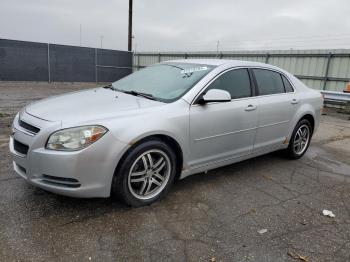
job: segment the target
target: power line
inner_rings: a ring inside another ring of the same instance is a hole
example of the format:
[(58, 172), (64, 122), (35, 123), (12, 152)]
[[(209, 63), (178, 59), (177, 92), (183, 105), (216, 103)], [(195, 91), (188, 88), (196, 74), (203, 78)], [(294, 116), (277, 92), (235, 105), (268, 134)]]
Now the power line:
[[(241, 50), (264, 49), (293, 49), (298, 48), (303, 49), (319, 49), (350, 48), (350, 35), (343, 35), (335, 36), (337, 35), (328, 36), (322, 35), (324, 36), (320, 36), (300, 37), (299, 38), (293, 37), (286, 37), (262, 39), (257, 38), (253, 39), (238, 39), (234, 41), (220, 41), (220, 50)], [(181, 50), (187, 49), (215, 51), (215, 41), (199, 42), (184, 42), (178, 41), (176, 46), (180, 46)], [(153, 48), (160, 44), (157, 42), (152, 43), (152, 42), (148, 44), (155, 46)], [(216, 40), (216, 50), (218, 53), (218, 43)], [(157, 48), (155, 49), (159, 50), (162, 48)]]
[[(271, 37), (269, 38), (257, 38), (243, 39), (239, 39), (232, 41), (221, 41), (220, 46), (231, 44), (237, 45), (238, 44), (246, 44), (248, 41), (250, 44), (256, 42), (260, 44), (272, 43), (276, 44), (276, 42), (284, 44), (283, 42), (288, 42), (287, 45), (293, 45), (296, 43), (304, 43), (308, 44), (320, 41), (323, 43), (328, 42), (350, 41), (350, 35), (344, 35), (342, 36), (323, 36), (301, 37), (288, 37), (282, 38), (284, 37), (276, 38)], [(217, 41), (209, 41), (205, 42), (201, 41), (191, 42), (178, 42), (183, 46), (214, 46)], [(296, 39), (295, 41), (289, 42), (290, 39)]]

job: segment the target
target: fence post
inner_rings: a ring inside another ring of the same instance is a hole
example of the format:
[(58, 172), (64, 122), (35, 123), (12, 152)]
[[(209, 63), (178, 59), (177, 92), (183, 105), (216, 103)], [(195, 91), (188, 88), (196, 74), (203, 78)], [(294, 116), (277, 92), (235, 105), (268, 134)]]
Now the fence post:
[(98, 81), (98, 76), (97, 73), (98, 75), (97, 68), (97, 48), (95, 48), (95, 81), (97, 85)]
[(333, 56), (332, 52), (329, 52), (329, 53), (327, 57), (327, 62), (326, 66), (325, 73), (323, 81), (323, 90), (326, 90), (326, 86), (327, 84), (329, 71), (331, 59), (332, 59), (332, 54)]
[(141, 69), (140, 68), (140, 54), (137, 54), (137, 70)]
[(51, 83), (51, 79), (50, 64), (50, 45), (48, 42), (47, 47), (47, 61), (48, 65), (47, 63), (48, 69), (48, 82)]
[(269, 59), (270, 55), (269, 53), (266, 53), (265, 59), (265, 63), (268, 64)]
[(134, 51), (132, 54), (132, 64), (131, 69), (132, 67), (132, 72), (134, 72), (134, 69), (135, 71), (137, 64), (136, 66), (136, 61), (137, 57), (136, 59), (136, 54)]

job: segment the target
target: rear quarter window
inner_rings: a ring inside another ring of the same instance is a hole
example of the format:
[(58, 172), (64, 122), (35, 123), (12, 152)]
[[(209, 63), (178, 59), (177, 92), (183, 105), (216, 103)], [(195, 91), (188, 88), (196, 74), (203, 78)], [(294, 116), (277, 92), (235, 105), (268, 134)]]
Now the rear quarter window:
[(294, 90), (292, 86), (289, 81), (285, 76), (281, 75), (282, 79), (284, 84), (285, 90), (287, 93), (290, 92), (294, 92)]

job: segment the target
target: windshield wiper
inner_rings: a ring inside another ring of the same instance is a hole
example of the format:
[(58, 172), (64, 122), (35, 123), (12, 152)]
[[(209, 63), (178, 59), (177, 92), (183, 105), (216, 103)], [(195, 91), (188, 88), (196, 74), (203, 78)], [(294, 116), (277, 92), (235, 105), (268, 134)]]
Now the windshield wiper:
[(121, 90), (117, 90), (123, 92), (124, 92), (124, 93), (136, 96), (140, 96), (151, 100), (158, 100), (154, 97), (153, 96), (153, 95), (145, 93), (139, 92), (133, 90), (129, 91)]
[(152, 100), (159, 101), (154, 97), (153, 96), (153, 95), (146, 93), (138, 92), (133, 90), (129, 91), (116, 88), (111, 84), (109, 84), (105, 86), (104, 87), (102, 87), (107, 89), (107, 88), (111, 89), (115, 91), (117, 91), (128, 94), (135, 96), (139, 96)]
[(103, 86), (103, 88), (108, 89), (116, 90), (114, 89), (116, 88), (114, 88), (112, 83), (110, 84), (106, 84), (108, 85)]

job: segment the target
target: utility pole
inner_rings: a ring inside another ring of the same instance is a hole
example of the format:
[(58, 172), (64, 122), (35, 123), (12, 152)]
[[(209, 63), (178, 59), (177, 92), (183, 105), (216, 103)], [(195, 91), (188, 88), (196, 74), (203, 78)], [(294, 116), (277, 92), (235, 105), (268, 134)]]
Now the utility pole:
[(219, 56), (219, 45), (220, 41), (218, 39), (216, 47), (217, 56)]
[(101, 50), (103, 47), (103, 40), (104, 36), (102, 35), (101, 34), (100, 39), (101, 41), (100, 46)]
[(82, 24), (80, 24), (80, 34), (79, 41), (81, 47), (82, 45)]
[(133, 0), (129, 0), (129, 15), (128, 32), (128, 51), (132, 51), (132, 22), (133, 4)]

